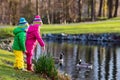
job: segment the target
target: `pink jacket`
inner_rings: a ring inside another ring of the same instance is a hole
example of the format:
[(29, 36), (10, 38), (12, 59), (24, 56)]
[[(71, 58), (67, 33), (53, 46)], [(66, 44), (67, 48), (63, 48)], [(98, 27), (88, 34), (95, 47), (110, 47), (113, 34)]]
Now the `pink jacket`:
[(45, 46), (44, 42), (41, 37), (40, 33), (39, 28), (40, 25), (36, 24), (32, 25), (34, 24), (30, 25), (26, 34), (26, 49), (29, 53), (29, 50), (31, 52), (34, 48), (36, 45), (36, 41), (38, 41), (41, 46), (41, 47)]

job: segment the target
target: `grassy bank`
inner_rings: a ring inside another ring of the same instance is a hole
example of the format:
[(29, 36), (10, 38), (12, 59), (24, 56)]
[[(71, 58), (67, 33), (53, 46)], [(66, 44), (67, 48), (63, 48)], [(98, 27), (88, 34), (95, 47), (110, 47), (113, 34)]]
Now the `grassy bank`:
[[(51, 77), (48, 77), (43, 74), (35, 73), (27, 72), (19, 70), (15, 70), (13, 67), (14, 59), (14, 54), (10, 52), (3, 50), (0, 49), (0, 80), (53, 80), (49, 78)], [(69, 75), (61, 74), (58, 70), (58, 74), (56, 75), (58, 79), (59, 80), (71, 80)], [(52, 61), (48, 61), (49, 66), (46, 67), (48, 71), (47, 72), (51, 72), (48, 70), (52, 67), (48, 67), (53, 64), (49, 63)], [(52, 77), (53, 75), (53, 73), (52, 71), (52, 75), (51, 73), (48, 74), (51, 74)], [(46, 65), (46, 64), (42, 64), (44, 68), (44, 65)], [(41, 70), (45, 70), (43, 69), (41, 68)], [(43, 61), (42, 59), (41, 61)], [(38, 70), (39, 72), (39, 69)]]
[(8, 52), (3, 50), (0, 50), (0, 80), (47, 80), (39, 77), (41, 76), (39, 76), (33, 73), (20, 71), (18, 70), (14, 70), (12, 65), (13, 65), (14, 60), (14, 56), (13, 53)]
[[(104, 33), (120, 33), (120, 21), (119, 17), (117, 20), (116, 18), (114, 19), (104, 21), (88, 22), (75, 23), (67, 24), (52, 24), (48, 25), (44, 24), (41, 28), (41, 33), (60, 33), (73, 34), (92, 33), (97, 33), (95, 34)], [(13, 36), (12, 31), (14, 28), (15, 27), (8, 27), (4, 28), (1, 28), (0, 31), (0, 36), (4, 37), (7, 36)]]
[(106, 20), (108, 21), (103, 21), (91, 22), (77, 23), (68, 24), (64, 24), (56, 25), (58, 24), (54, 25), (44, 25), (41, 29), (42, 32), (45, 33), (61, 33), (74, 34), (89, 33), (98, 33), (96, 34), (103, 33), (120, 33), (120, 20)]

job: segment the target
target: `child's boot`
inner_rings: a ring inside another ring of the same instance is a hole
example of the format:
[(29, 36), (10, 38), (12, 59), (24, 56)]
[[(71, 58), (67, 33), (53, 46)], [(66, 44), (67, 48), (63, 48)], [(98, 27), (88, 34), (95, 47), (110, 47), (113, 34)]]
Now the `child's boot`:
[(27, 70), (33, 72), (34, 71), (32, 65), (33, 64), (27, 64)]

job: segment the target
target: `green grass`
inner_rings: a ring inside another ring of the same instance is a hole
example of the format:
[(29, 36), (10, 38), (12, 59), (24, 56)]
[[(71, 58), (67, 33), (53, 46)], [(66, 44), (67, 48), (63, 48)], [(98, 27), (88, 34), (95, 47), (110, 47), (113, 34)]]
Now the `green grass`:
[(1, 50), (0, 51), (0, 80), (47, 80), (39, 77), (41, 76), (34, 73), (26, 72), (25, 72), (18, 70), (14, 70), (13, 67), (14, 57), (13, 53), (7, 51)]
[[(73, 23), (67, 24), (52, 24), (48, 25), (44, 24), (41, 28), (41, 32), (42, 34), (47, 33), (59, 33), (74, 34), (79, 34), (94, 33), (98, 34), (101, 33), (120, 33), (120, 18), (118, 17), (116, 18), (114, 18), (102, 21), (90, 22)], [(13, 36), (12, 32), (14, 28), (15, 27), (8, 27), (4, 28), (1, 28), (0, 31), (0, 37)]]
[(58, 24), (54, 25), (43, 25), (43, 27), (41, 27), (41, 32), (44, 33), (59, 33), (74, 34), (80, 34), (84, 33), (82, 34), (87, 33), (97, 33), (95, 34), (104, 33), (120, 33), (120, 20), (106, 20), (108, 21), (104, 21), (90, 22), (78, 23), (64, 24), (60, 24), (56, 25)]
[[(0, 49), (0, 80), (49, 80), (51, 79), (47, 77), (47, 79), (41, 77), (46, 77), (44, 75), (40, 75), (40, 72), (39, 75), (37, 71), (37, 73), (28, 72), (25, 72), (20, 70), (16, 70), (13, 68), (14, 58), (14, 54), (10, 52), (3, 50)], [(45, 64), (41, 63), (43, 64), (42, 68), (43, 67), (42, 69), (45, 69), (46, 68), (48, 70), (44, 73), (50, 74), (47, 76), (54, 78), (52, 77), (56, 75), (55, 74), (58, 76), (58, 80), (71, 80), (69, 75), (67, 76), (63, 74), (62, 75), (59, 71), (58, 74), (58, 75), (55, 73), (57, 72), (51, 72), (51, 68), (52, 69), (56, 67), (53, 67), (53, 63), (49, 63), (52, 61), (49, 61), (53, 59), (49, 58)], [(43, 61), (44, 63), (44, 60), (42, 60), (39, 62)], [(44, 68), (44, 65), (48, 67), (46, 67)]]
[(13, 32), (12, 32), (14, 28), (15, 27), (4, 27), (6, 28), (1, 28), (0, 31), (0, 37), (4, 38), (5, 37), (9, 37), (7, 36), (12, 37), (13, 36)]

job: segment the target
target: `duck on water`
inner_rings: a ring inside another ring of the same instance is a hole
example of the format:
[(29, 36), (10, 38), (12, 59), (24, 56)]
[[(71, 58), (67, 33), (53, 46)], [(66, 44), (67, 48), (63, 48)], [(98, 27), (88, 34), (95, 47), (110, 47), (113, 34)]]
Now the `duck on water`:
[(55, 62), (55, 64), (60, 64), (58, 63), (63, 64), (64, 58), (63, 60), (64, 54), (62, 51), (59, 56), (60, 57), (53, 57), (53, 58)]
[(77, 68), (81, 68), (92, 69), (93, 68), (92, 64), (86, 63), (82, 63), (82, 62), (81, 58), (78, 63), (76, 65)]

